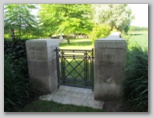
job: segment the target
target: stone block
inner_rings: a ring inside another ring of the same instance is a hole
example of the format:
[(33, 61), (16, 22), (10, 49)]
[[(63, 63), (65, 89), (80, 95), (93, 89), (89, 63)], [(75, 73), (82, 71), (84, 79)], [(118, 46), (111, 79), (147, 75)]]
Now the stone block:
[(56, 52), (53, 50), (57, 47), (59, 47), (59, 43), (57, 39), (32, 39), (34, 40), (30, 40), (26, 41), (26, 45), (27, 55), (28, 65), (30, 80), (34, 87), (35, 88), (45, 93), (50, 92), (51, 92), (56, 89), (57, 89), (58, 80), (57, 79), (57, 74), (56, 57)]
[(94, 74), (94, 98), (97, 99), (101, 99), (105, 100), (106, 99), (108, 100), (118, 98), (123, 95), (122, 94), (121, 87), (123, 79), (125, 78), (125, 72), (126, 54), (126, 43), (125, 39), (120, 38), (120, 35), (113, 35), (109, 36), (107, 38), (101, 39), (96, 40), (95, 45), (95, 55)]

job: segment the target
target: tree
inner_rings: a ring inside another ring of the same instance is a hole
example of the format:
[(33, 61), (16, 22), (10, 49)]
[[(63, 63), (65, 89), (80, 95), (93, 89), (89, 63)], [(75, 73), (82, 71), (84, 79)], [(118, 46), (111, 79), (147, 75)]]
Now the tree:
[(91, 5), (87, 4), (51, 4), (53, 5), (46, 4), (42, 4), (41, 7), (39, 15), (40, 19), (42, 23), (42, 27), (44, 27), (47, 29), (43, 32), (47, 34), (45, 35), (60, 34), (80, 34), (78, 33), (86, 34), (90, 31), (92, 30), (93, 23), (91, 19), (92, 19), (91, 14)]
[(35, 7), (34, 5), (26, 4), (8, 4), (4, 6), (4, 33), (6, 34), (10, 33), (11, 35), (12, 40), (14, 40), (18, 38), (19, 38), (23, 37), (21, 36), (27, 34), (28, 36), (28, 32), (30, 35), (34, 29), (36, 24), (35, 20), (35, 16), (30, 13), (30, 10), (34, 9)]
[(93, 18), (95, 23), (98, 24), (109, 24), (111, 27), (111, 31), (114, 27), (115, 28), (120, 31), (123, 32), (121, 31), (127, 32), (129, 28), (131, 20), (134, 18), (131, 14), (133, 12), (128, 8), (127, 4), (94, 4), (92, 7), (94, 11), (93, 14)]
[(111, 29), (109, 25), (103, 24), (104, 25), (100, 24), (99, 25), (95, 25), (93, 28), (92, 32), (90, 33), (90, 37), (92, 40), (93, 45), (95, 41), (99, 38), (103, 38), (107, 37), (110, 33)]

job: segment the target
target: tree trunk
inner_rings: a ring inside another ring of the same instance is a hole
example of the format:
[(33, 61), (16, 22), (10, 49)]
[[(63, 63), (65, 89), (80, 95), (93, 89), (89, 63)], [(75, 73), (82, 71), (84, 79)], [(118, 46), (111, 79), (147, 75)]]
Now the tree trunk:
[(70, 43), (70, 39), (68, 37), (67, 42), (69, 45)]
[(15, 40), (16, 39), (14, 31), (14, 28), (11, 28), (11, 36), (12, 40)]

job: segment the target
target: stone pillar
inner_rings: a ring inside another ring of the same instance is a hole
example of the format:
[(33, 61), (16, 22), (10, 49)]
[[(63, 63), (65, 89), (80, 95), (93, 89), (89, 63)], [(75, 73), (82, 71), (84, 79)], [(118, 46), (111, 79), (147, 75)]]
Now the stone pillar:
[(122, 93), (121, 88), (122, 82), (125, 77), (125, 72), (126, 54), (126, 43), (125, 39), (121, 38), (119, 37), (121, 37), (119, 33), (117, 35), (116, 33), (111, 35), (106, 38), (103, 38), (96, 40), (95, 45), (95, 57), (94, 76), (94, 97), (95, 99), (110, 100), (121, 97)]
[(39, 90), (44, 93), (52, 92), (53, 90), (57, 89), (58, 80), (57, 79), (57, 74), (56, 57), (56, 52), (53, 50), (57, 47), (59, 47), (59, 43), (57, 39), (32, 39), (34, 40), (30, 40), (26, 41), (26, 45), (27, 55), (28, 65), (30, 81), (34, 87), (35, 88), (38, 90)]

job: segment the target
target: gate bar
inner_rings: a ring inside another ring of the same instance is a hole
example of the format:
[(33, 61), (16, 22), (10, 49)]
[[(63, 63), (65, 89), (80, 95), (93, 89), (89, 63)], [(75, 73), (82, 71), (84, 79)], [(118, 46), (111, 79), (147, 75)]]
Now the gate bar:
[(54, 51), (56, 51), (56, 58), (57, 70), (58, 83), (58, 88), (59, 90), (60, 82), (60, 75), (59, 62), (59, 51), (57, 47), (56, 48)]

